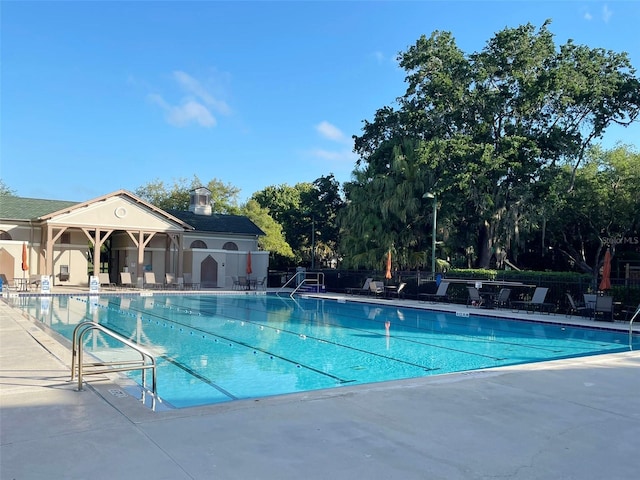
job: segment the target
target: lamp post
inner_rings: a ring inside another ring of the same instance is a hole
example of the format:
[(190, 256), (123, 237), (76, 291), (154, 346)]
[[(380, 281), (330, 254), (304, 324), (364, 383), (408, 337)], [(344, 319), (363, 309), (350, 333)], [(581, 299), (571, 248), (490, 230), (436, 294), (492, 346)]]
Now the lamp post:
[(312, 217), (312, 244), (311, 251), (311, 269), (314, 270), (315, 268), (315, 213)]
[(432, 257), (431, 261), (432, 273), (432, 277), (435, 281), (436, 259), (436, 235), (437, 213), (437, 199), (436, 195), (430, 192), (426, 192), (422, 198), (429, 199), (433, 199), (433, 213), (432, 236)]

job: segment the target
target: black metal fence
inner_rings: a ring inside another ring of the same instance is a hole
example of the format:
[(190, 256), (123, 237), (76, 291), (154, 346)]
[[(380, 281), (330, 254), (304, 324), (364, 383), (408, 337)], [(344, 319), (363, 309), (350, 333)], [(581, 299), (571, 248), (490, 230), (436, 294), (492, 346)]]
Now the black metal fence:
[[(583, 294), (593, 291), (593, 280), (587, 276), (573, 275), (565, 277), (555, 272), (518, 272), (500, 271), (499, 280), (519, 282), (525, 285), (512, 287), (512, 300), (528, 300), (533, 291), (532, 286), (549, 287), (546, 302), (555, 304), (558, 312), (568, 311), (569, 306), (566, 293), (570, 293), (575, 299), (581, 299)], [(438, 283), (433, 278), (431, 272), (421, 271), (394, 271), (392, 279), (385, 279), (382, 271), (324, 269), (315, 271), (324, 273), (326, 290), (330, 292), (343, 293), (350, 289), (357, 289), (363, 286), (367, 278), (372, 278), (377, 281), (383, 281), (388, 285), (407, 283), (403, 291), (406, 298), (417, 299), (419, 294), (436, 293)], [(623, 279), (612, 278), (612, 287), (608, 294), (613, 295), (615, 304), (626, 306), (640, 305), (640, 281), (633, 282)], [(452, 283), (448, 290), (449, 301), (462, 304), (467, 303), (468, 295), (465, 283)], [(270, 271), (269, 276), (269, 287), (276, 288), (285, 284), (287, 280), (296, 274), (296, 270), (292, 269), (287, 271)], [(453, 278), (460, 279), (490, 280), (494, 278), (483, 278), (470, 274), (458, 272), (442, 275), (441, 279)]]

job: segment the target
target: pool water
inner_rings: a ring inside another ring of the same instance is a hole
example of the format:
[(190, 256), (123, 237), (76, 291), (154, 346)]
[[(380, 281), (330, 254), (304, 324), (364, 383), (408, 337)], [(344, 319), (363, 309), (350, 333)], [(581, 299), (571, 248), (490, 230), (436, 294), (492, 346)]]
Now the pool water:
[[(178, 408), (321, 389), (435, 375), (447, 373), (623, 351), (638, 348), (639, 338), (626, 333), (478, 316), (460, 316), (456, 314), (334, 300), (280, 297), (273, 295), (157, 295), (150, 297), (129, 296), (21, 298), (17, 306), (68, 339), (79, 321), (95, 321), (151, 350), (156, 356), (158, 367), (158, 394), (164, 403)], [(105, 361), (120, 353), (120, 344), (96, 331), (86, 337), (84, 349)], [(132, 371), (129, 376), (139, 382), (141, 374)]]

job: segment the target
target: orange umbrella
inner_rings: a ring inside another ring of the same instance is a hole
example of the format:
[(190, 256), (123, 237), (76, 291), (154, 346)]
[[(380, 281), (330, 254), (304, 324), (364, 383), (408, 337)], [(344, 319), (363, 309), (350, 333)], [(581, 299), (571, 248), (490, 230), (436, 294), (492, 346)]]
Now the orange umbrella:
[(385, 277), (387, 279), (391, 279), (392, 277), (391, 271), (392, 265), (391, 255), (391, 251), (389, 249), (387, 257), (387, 261)]
[(23, 272), (28, 271), (29, 269), (27, 260), (28, 260), (27, 248), (26, 243), (23, 243), (22, 254), (22, 268)]
[(246, 273), (250, 275), (252, 272), (252, 264), (251, 257), (251, 253), (249, 250), (247, 257)]
[(611, 258), (610, 251), (608, 248), (605, 254), (602, 277), (599, 287), (600, 290), (603, 291), (611, 289), (610, 275), (611, 273)]

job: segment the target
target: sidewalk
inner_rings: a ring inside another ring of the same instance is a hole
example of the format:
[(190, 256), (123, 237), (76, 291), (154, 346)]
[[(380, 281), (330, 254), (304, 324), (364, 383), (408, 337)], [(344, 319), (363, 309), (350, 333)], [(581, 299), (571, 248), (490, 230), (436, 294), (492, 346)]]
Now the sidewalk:
[(640, 427), (640, 353), (633, 352), (361, 386), (163, 412), (151, 412), (131, 397), (120, 397), (118, 385), (107, 379), (96, 379), (81, 393), (68, 381), (70, 352), (17, 312), (0, 301), (0, 479), (112, 479), (116, 478), (165, 479), (389, 479), (484, 479), (500, 477), (514, 479), (636, 479), (640, 465), (637, 453)]

